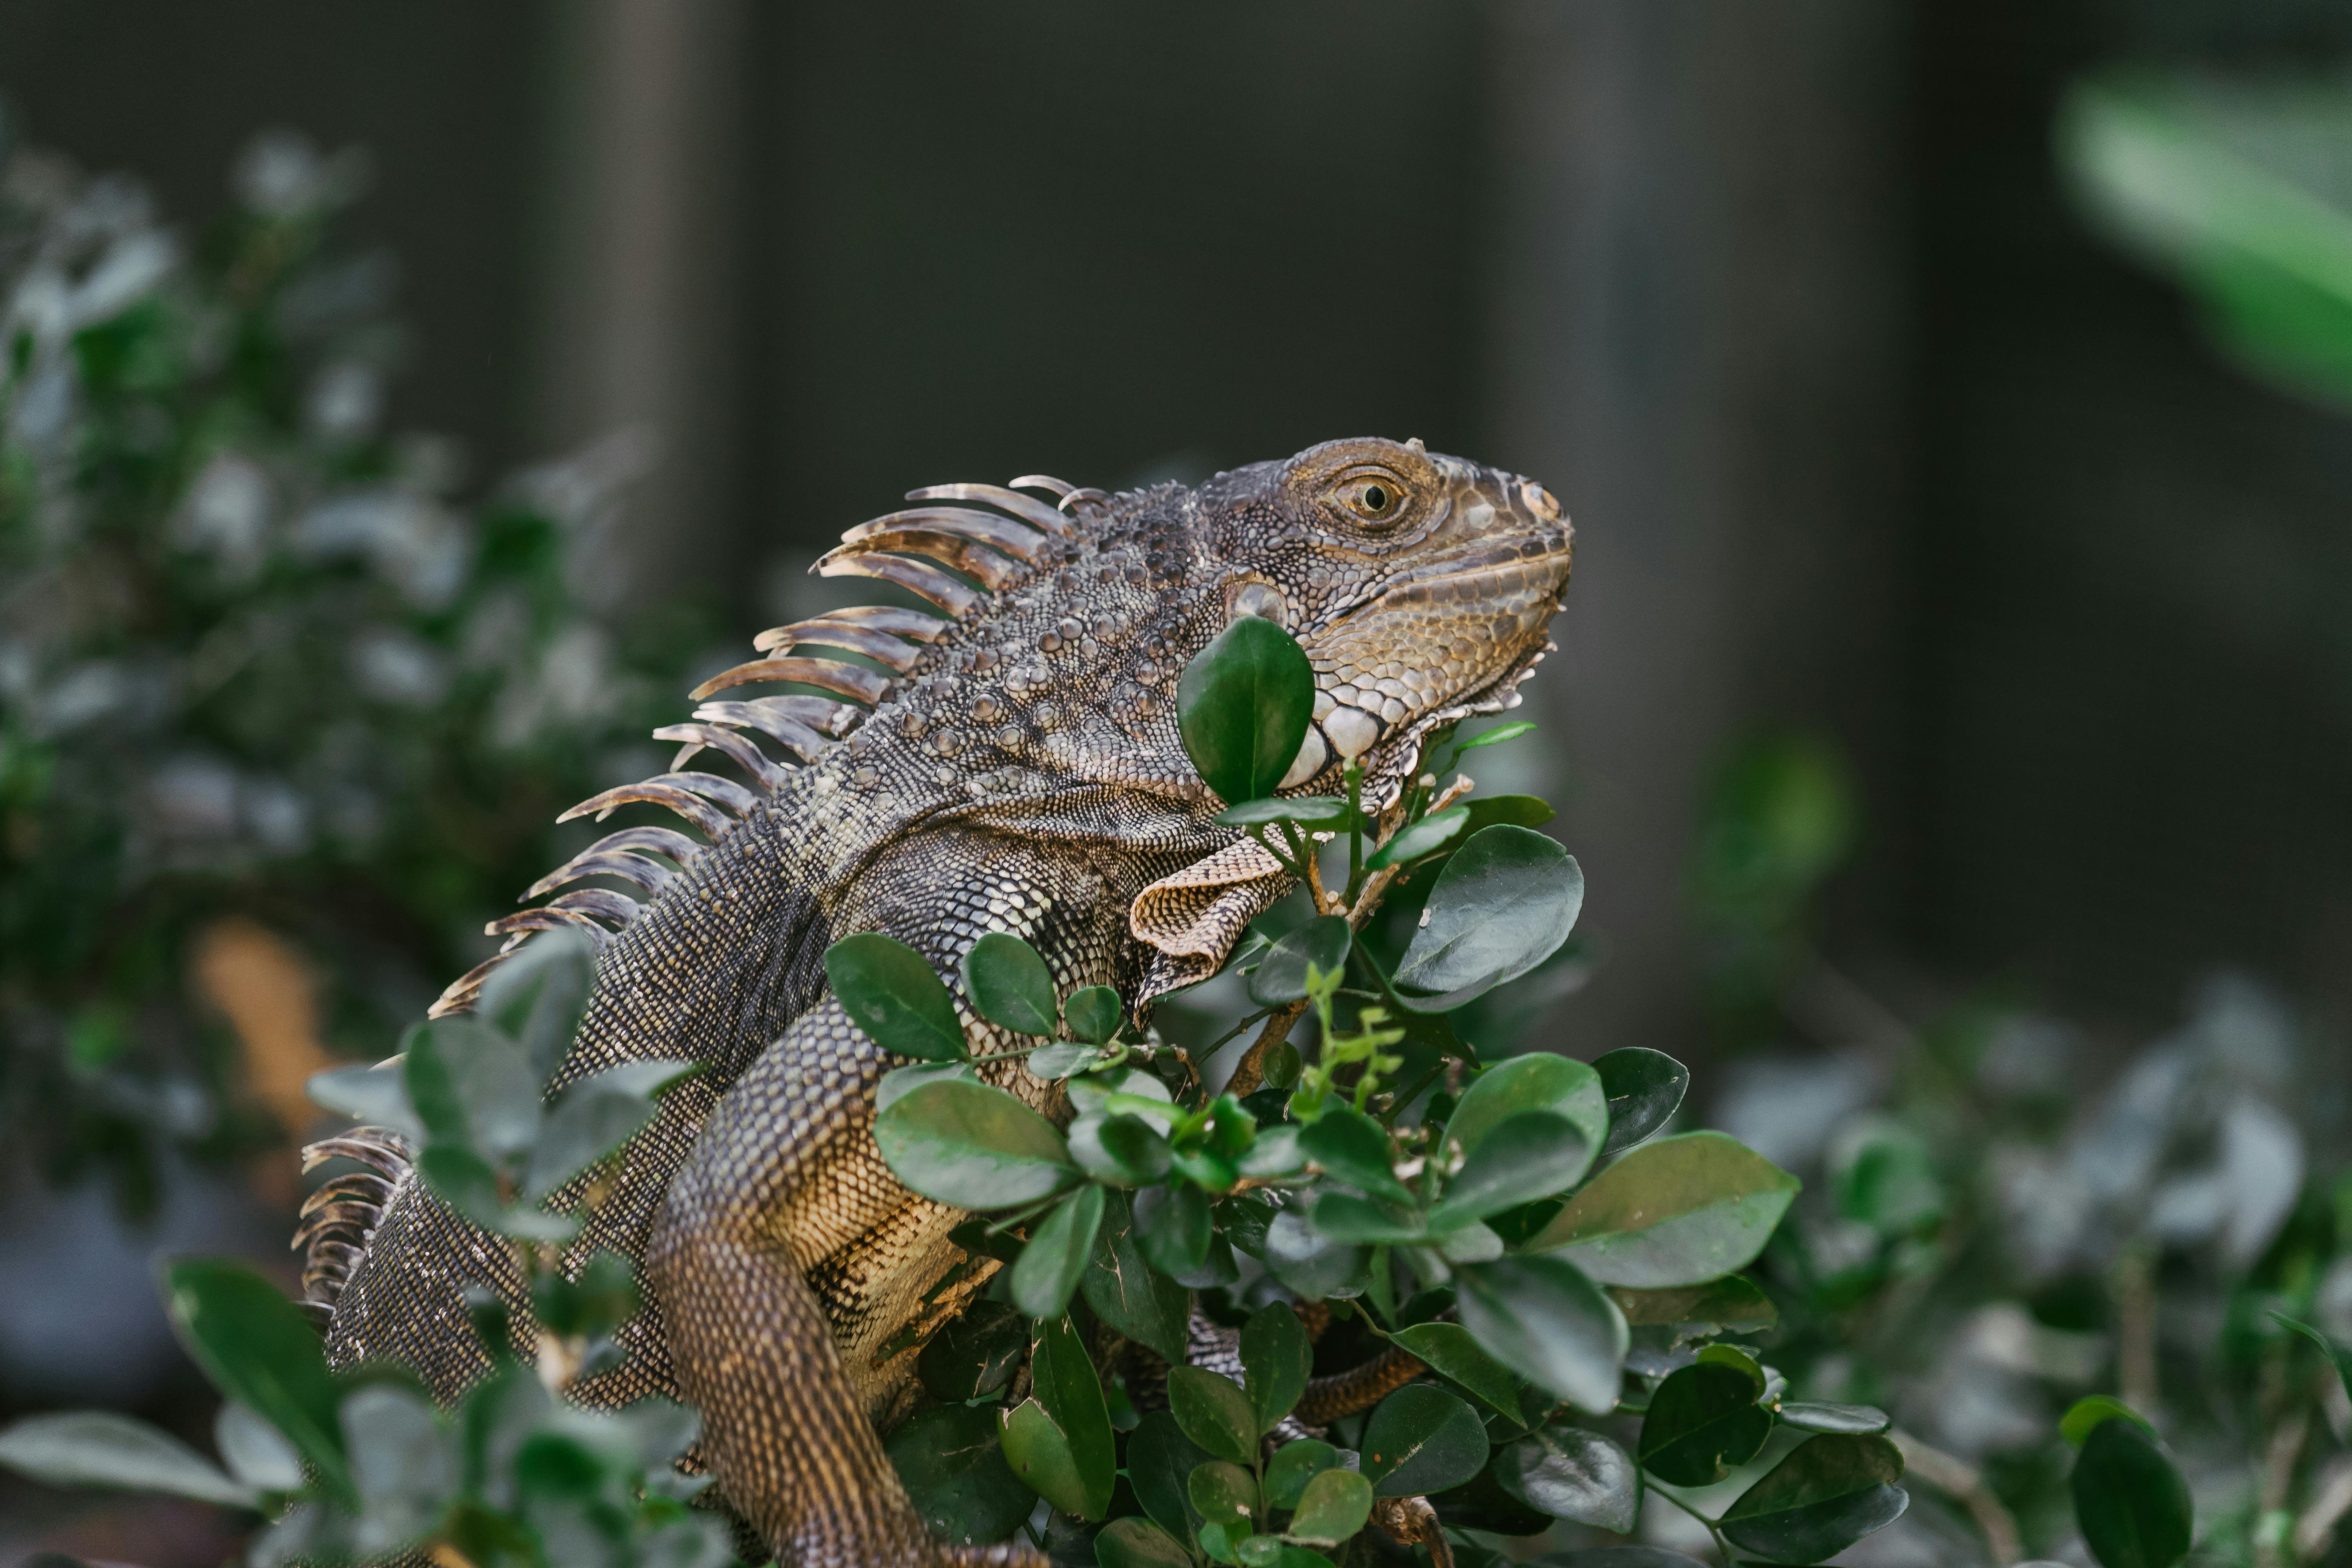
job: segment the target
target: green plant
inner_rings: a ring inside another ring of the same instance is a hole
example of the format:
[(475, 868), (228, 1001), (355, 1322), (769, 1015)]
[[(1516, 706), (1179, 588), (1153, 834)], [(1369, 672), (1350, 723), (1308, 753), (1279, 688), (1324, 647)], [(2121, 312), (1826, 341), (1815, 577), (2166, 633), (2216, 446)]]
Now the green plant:
[[(51, 155), (13, 145), (0, 124), (0, 1127), (59, 1169), (94, 1159), (111, 1164), (136, 1205), (161, 1143), (226, 1157), (300, 1131), (263, 1118), (226, 1031), (190, 998), (192, 942), (226, 915), (281, 934), (328, 983), (319, 1033), (330, 1046), (374, 1043), (484, 951), (478, 927), (552, 859), (558, 811), (593, 790), (661, 711), (646, 668), (676, 667), (692, 627), (660, 616), (619, 632), (585, 602), (580, 564), (630, 465), (617, 446), (526, 475), (477, 504), (458, 500), (459, 461), (449, 443), (385, 431), (382, 408), (400, 340), (385, 313), (390, 261), (336, 250), (331, 228), (361, 184), (359, 165), (283, 136), (260, 140), (236, 166), (237, 208), (195, 246), (184, 244), (127, 179), (86, 180)], [(271, 1066), (292, 1100), (301, 1063)]]
[(558, 1252), (578, 1223), (541, 1211), (537, 1199), (610, 1158), (651, 1117), (655, 1097), (691, 1069), (687, 1064), (643, 1061), (594, 1075), (542, 1106), (541, 1088), (569, 1042), (588, 991), (592, 957), (583, 940), (557, 931), (499, 971), (476, 1014), (417, 1026), (396, 1067), (337, 1069), (315, 1085), (320, 1100), (402, 1132), (418, 1151), (418, 1169), (441, 1196), (508, 1244), (535, 1307), (530, 1342), (520, 1347), (502, 1303), (487, 1290), (475, 1293), (475, 1325), (493, 1366), (454, 1411), (437, 1411), (404, 1369), (382, 1365), (331, 1373), (314, 1326), (272, 1284), (236, 1262), (188, 1258), (164, 1270), (164, 1299), (185, 1345), (225, 1399), (215, 1432), (218, 1463), (143, 1422), (99, 1411), (34, 1416), (0, 1432), (0, 1464), (49, 1482), (154, 1489), (257, 1512), (269, 1521), (247, 1562), (344, 1561), (423, 1546), (483, 1568), (605, 1562), (715, 1568), (734, 1561), (725, 1521), (689, 1504), (707, 1480), (674, 1469), (698, 1428), (692, 1409), (656, 1398), (605, 1414), (566, 1404), (563, 1391), (617, 1354), (609, 1331), (637, 1310), (629, 1266), (606, 1253), (564, 1271)]

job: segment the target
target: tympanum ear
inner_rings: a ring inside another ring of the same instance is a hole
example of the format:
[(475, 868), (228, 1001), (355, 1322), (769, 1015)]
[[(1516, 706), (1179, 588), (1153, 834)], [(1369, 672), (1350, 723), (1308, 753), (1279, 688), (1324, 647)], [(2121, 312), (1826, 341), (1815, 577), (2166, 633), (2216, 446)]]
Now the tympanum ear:
[(1216, 973), (1251, 921), (1286, 894), (1292, 879), (1270, 853), (1254, 839), (1242, 839), (1149, 886), (1136, 897), (1129, 910), (1130, 933), (1156, 952), (1134, 1005), (1139, 1010), (1158, 996), (1204, 980)]

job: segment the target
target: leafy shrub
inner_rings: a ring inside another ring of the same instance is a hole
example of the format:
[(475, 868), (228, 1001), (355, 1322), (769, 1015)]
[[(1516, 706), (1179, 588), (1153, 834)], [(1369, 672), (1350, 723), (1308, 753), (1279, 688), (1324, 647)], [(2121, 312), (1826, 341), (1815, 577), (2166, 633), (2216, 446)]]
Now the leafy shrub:
[(593, 789), (619, 745), (638, 746), (662, 691), (642, 670), (673, 664), (682, 628), (652, 622), (625, 640), (587, 608), (577, 584), (582, 545), (609, 511), (629, 460), (614, 446), (523, 477), (477, 507), (455, 500), (459, 463), (448, 443), (385, 433), (381, 414), (399, 338), (385, 315), (391, 263), (335, 251), (329, 231), (362, 183), (352, 157), (322, 158), (291, 137), (263, 138), (236, 166), (237, 210), (194, 247), (159, 222), (144, 192), (122, 178), (85, 180), (50, 155), (9, 146), (0, 125), (0, 1127), (59, 1163), (107, 1156), (139, 1193), (156, 1141), (225, 1155), (279, 1135), (239, 1103), (226, 1041), (184, 999), (191, 938), (227, 913), (299, 936), (306, 958), (331, 976), (329, 1036), (370, 1044), (480, 952), (479, 925), (551, 860), (555, 813)]

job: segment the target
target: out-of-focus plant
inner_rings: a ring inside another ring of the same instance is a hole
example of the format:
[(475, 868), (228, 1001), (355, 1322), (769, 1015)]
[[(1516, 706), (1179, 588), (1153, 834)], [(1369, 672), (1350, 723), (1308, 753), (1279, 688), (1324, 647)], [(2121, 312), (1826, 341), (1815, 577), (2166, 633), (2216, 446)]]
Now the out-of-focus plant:
[[(192, 943), (221, 922), (299, 947), (263, 975), (324, 974), (328, 1040), (381, 1038), (441, 979), (478, 957), (478, 924), (552, 861), (552, 817), (616, 768), (611, 752), (648, 722), (667, 685), (630, 672), (675, 660), (676, 626), (640, 625), (626, 641), (584, 607), (573, 579), (635, 459), (618, 444), (525, 476), (478, 505), (457, 500), (458, 461), (448, 443), (385, 432), (383, 407), (401, 340), (384, 313), (394, 269), (385, 257), (339, 252), (331, 222), (363, 184), (362, 163), (282, 134), (261, 138), (236, 165), (236, 209), (196, 245), (160, 223), (145, 193), (124, 178), (85, 179), (56, 157), (9, 144), (0, 126), (0, 1137), (38, 1147), (52, 1165), (110, 1159), (135, 1203), (159, 1142), (222, 1155), (281, 1134), (257, 1109), (211, 1007), (190, 1005)], [(299, 1108), (302, 1060), (264, 1065)], [(277, 994), (257, 1005), (280, 1019), (299, 1015), (301, 997)]]
[(0, 1433), (0, 1464), (47, 1482), (166, 1492), (247, 1511), (269, 1521), (245, 1558), (249, 1564), (379, 1561), (409, 1549), (481, 1568), (565, 1568), (581, 1563), (717, 1568), (734, 1560), (724, 1519), (688, 1505), (709, 1478), (680, 1475), (673, 1465), (699, 1430), (692, 1409), (654, 1397), (615, 1412), (591, 1412), (564, 1400), (571, 1384), (617, 1357), (608, 1332), (637, 1309), (627, 1263), (604, 1253), (565, 1273), (557, 1256), (579, 1221), (541, 1212), (537, 1198), (609, 1159), (653, 1115), (655, 1096), (692, 1069), (689, 1063), (639, 1061), (583, 1079), (542, 1108), (541, 1089), (569, 1042), (590, 986), (592, 955), (583, 939), (558, 931), (497, 973), (475, 1015), (419, 1026), (396, 1068), (346, 1068), (320, 1080), (322, 1100), (356, 1107), (404, 1139), (434, 1188), (509, 1247), (536, 1308), (532, 1343), (520, 1348), (504, 1307), (489, 1291), (475, 1292), (475, 1326), (494, 1366), (453, 1411), (437, 1411), (404, 1368), (383, 1365), (331, 1373), (314, 1325), (268, 1281), (234, 1261), (184, 1259), (165, 1270), (166, 1304), (187, 1348), (226, 1399), (215, 1426), (216, 1461), (146, 1423), (108, 1412), (30, 1416)]
[(2057, 147), (2081, 205), (2105, 232), (2194, 291), (2216, 339), (2241, 363), (2267, 380), (2339, 405), (2352, 405), (2352, 79), (2238, 81), (2136, 72), (2094, 78), (2073, 89), (2059, 121)]
[[(2083, 1552), (2109, 1568), (2183, 1562), (2263, 1568), (2352, 1561), (2338, 1525), (2352, 1509), (2352, 1411), (2339, 1371), (2352, 1340), (2352, 1173), (2346, 1170), (2345, 1062), (2253, 981), (2225, 973), (2198, 986), (2185, 1025), (2137, 1053), (2098, 1053), (2076, 1028), (2013, 1005), (1977, 1000), (1913, 1029), (1824, 962), (1811, 942), (1811, 912), (1769, 899), (1714, 905), (1718, 920), (1748, 909), (1757, 928), (1715, 951), (1777, 952), (1776, 986), (1751, 992), (1752, 968), (1735, 977), (1780, 1050), (1735, 1064), (1716, 1120), (1808, 1180), (1757, 1270), (1781, 1314), (1769, 1351), (1798, 1399), (1878, 1404), (1893, 1412), (1913, 1481), (1958, 1508), (1939, 1548), (1949, 1561), (2011, 1562), (2025, 1549)], [(1772, 842), (1794, 789), (1723, 788), (1706, 844)], [(1733, 781), (1768, 777), (1789, 751), (1773, 743), (1733, 767)]]

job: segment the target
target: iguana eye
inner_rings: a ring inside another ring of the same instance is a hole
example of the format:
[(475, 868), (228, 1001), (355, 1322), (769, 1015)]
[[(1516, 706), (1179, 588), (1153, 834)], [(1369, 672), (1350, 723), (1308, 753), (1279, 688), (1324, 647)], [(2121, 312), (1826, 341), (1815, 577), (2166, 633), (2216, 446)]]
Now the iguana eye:
[(1407, 498), (1403, 486), (1391, 476), (1383, 474), (1347, 476), (1330, 493), (1339, 505), (1359, 521), (1377, 525), (1393, 521), (1402, 513)]

